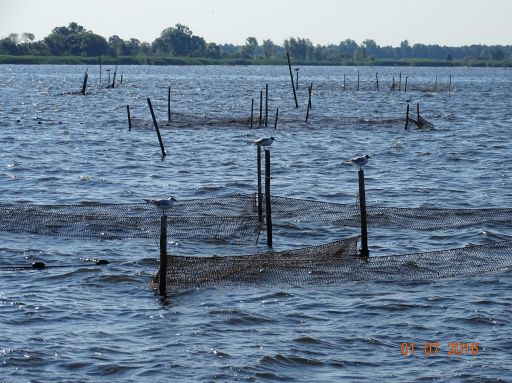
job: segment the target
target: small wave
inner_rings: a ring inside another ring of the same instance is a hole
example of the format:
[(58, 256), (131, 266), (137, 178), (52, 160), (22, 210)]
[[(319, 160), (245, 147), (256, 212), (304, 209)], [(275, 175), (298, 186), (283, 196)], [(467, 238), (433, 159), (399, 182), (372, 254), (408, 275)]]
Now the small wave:
[(277, 354), (273, 356), (265, 356), (260, 360), (260, 364), (264, 365), (268, 365), (270, 366), (275, 365), (291, 367), (314, 366), (322, 366), (325, 364), (321, 361), (316, 359), (307, 358), (299, 356), (292, 356), (288, 357), (281, 354)]

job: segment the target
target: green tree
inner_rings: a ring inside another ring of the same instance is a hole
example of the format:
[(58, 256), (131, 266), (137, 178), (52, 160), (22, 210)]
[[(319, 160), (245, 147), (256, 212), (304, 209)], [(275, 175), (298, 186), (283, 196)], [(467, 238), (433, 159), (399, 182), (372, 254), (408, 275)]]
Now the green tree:
[(76, 55), (93, 56), (105, 53), (107, 49), (108, 45), (107, 41), (101, 36), (95, 34), (74, 22), (71, 22), (67, 27), (63, 26), (54, 28), (51, 34), (47, 36), (44, 41), (52, 55)]
[(254, 37), (248, 37), (244, 46), (242, 46), (241, 50), (241, 54), (243, 58), (249, 58), (247, 59), (253, 58), (256, 51), (258, 47), (258, 43), (256, 38)]
[(275, 46), (275, 45), (272, 40), (268, 39), (263, 41), (262, 46), (263, 51), (265, 58), (269, 59), (274, 56)]
[(156, 53), (171, 54), (175, 56), (199, 56), (205, 53), (206, 47), (206, 43), (203, 38), (193, 35), (192, 31), (187, 26), (180, 24), (176, 24), (175, 27), (170, 27), (161, 32), (161, 36), (152, 43)]
[(213, 43), (208, 43), (206, 46), (206, 48), (205, 52), (206, 56), (211, 58), (215, 58), (217, 59), (221, 57), (221, 53), (220, 48), (217, 44)]

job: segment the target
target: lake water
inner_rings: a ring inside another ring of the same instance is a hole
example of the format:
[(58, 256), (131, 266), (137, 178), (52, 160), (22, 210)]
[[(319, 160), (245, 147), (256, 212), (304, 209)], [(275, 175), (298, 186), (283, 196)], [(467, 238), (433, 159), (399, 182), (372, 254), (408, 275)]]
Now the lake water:
[[(288, 68), (259, 66), (120, 67), (124, 84), (106, 90), (107, 71), (100, 87), (98, 67), (89, 67), (89, 92), (86, 96), (65, 94), (80, 90), (85, 66), (1, 66), (0, 71), (0, 194), (2, 203), (73, 204), (89, 202), (130, 203), (172, 195), (181, 200), (252, 193), (256, 190), (254, 139), (270, 135), (277, 139), (272, 146), (272, 195), (354, 204), (357, 197), (357, 169), (343, 163), (348, 158), (366, 153), (372, 156), (366, 170), (366, 203), (380, 206), (474, 208), (512, 206), (510, 130), (512, 126), (512, 70), (483, 68), (404, 68), (300, 67), (297, 109), (294, 104)], [(158, 242), (149, 240), (104, 241), (56, 238), (29, 234), (0, 232), (0, 382), (143, 382), (302, 381), (307, 382), (386, 381), (509, 382), (512, 353), (512, 280), (510, 272), (439, 280), (376, 282), (349, 282), (331, 286), (278, 286), (199, 289), (172, 294), (163, 302), (148, 286), (158, 267)], [(508, 225), (491, 224), (431, 232), (369, 230), (371, 256), (418, 252), (489, 243), (512, 238)], [(353, 229), (334, 230), (322, 226), (289, 236), (282, 227), (273, 232), (275, 250), (317, 244), (358, 234)], [(168, 250), (179, 255), (245, 254), (263, 250), (265, 241), (225, 245), (178, 240)], [(413, 119), (419, 102), (422, 116), (436, 127), (430, 130), (404, 129), (404, 117), (408, 98)], [(146, 99), (150, 97), (161, 125), (162, 136), (168, 155), (162, 160)], [(260, 90), (269, 85), (269, 127), (258, 127)], [(39, 271), (27, 270), (7, 271), (9, 265), (30, 265), (37, 260), (57, 267)], [(478, 351), (450, 354), (450, 343), (478, 344)], [(172, 125), (167, 127), (167, 86), (172, 88)], [(312, 106), (307, 124), (305, 120), (309, 83), (313, 84)], [(415, 343), (414, 355), (402, 356), (402, 343)], [(425, 355), (425, 342), (439, 342), (438, 351)], [(255, 128), (246, 126), (254, 97)], [(401, 72), (401, 92), (388, 90), (394, 76), (397, 83)], [(129, 132), (125, 105), (130, 105), (134, 126)], [(90, 259), (109, 259), (108, 266), (91, 266)], [(277, 130), (273, 129), (276, 107), (280, 109)], [(360, 73), (360, 91), (356, 91), (358, 69)], [(437, 76), (437, 91), (432, 91)]]

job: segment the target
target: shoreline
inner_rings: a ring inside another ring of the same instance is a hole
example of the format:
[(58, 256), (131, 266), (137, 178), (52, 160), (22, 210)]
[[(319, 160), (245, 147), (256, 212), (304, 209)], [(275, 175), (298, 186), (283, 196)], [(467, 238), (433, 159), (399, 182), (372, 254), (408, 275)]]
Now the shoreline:
[[(354, 60), (332, 61), (295, 61), (292, 65), (313, 66), (391, 66), (414, 67), (512, 67), (512, 59), (504, 60), (490, 60), (474, 59), (454, 60), (450, 61), (444, 60), (422, 59), (412, 58), (410, 59), (382, 59), (359, 61)], [(171, 57), (149, 56), (122, 56), (116, 57), (102, 56), (102, 65), (109, 65), (222, 65), (226, 66), (241, 65), (287, 65), (286, 59), (270, 59), (258, 58), (254, 59), (234, 58), (225, 58), (219, 59), (195, 57)], [(98, 57), (64, 56), (0, 55), (0, 64), (50, 65), (99, 65)]]

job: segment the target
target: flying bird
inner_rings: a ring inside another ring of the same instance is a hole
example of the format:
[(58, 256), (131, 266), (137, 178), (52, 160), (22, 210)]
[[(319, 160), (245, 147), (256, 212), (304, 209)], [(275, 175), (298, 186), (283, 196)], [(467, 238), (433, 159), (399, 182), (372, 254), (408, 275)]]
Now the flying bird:
[(169, 197), (168, 199), (154, 200), (148, 199), (144, 199), (145, 202), (153, 205), (159, 209), (161, 209), (164, 214), (166, 210), (171, 209), (176, 201), (178, 201), (173, 197)]
[(367, 155), (352, 158), (352, 159), (345, 161), (345, 163), (346, 163), (357, 166), (361, 169), (362, 167), (368, 163), (368, 159), (372, 158), (370, 156), (366, 154)]
[(263, 146), (270, 146), (273, 142), (276, 139), (273, 137), (267, 137), (265, 138), (261, 138), (255, 141), (254, 140), (254, 145)]

